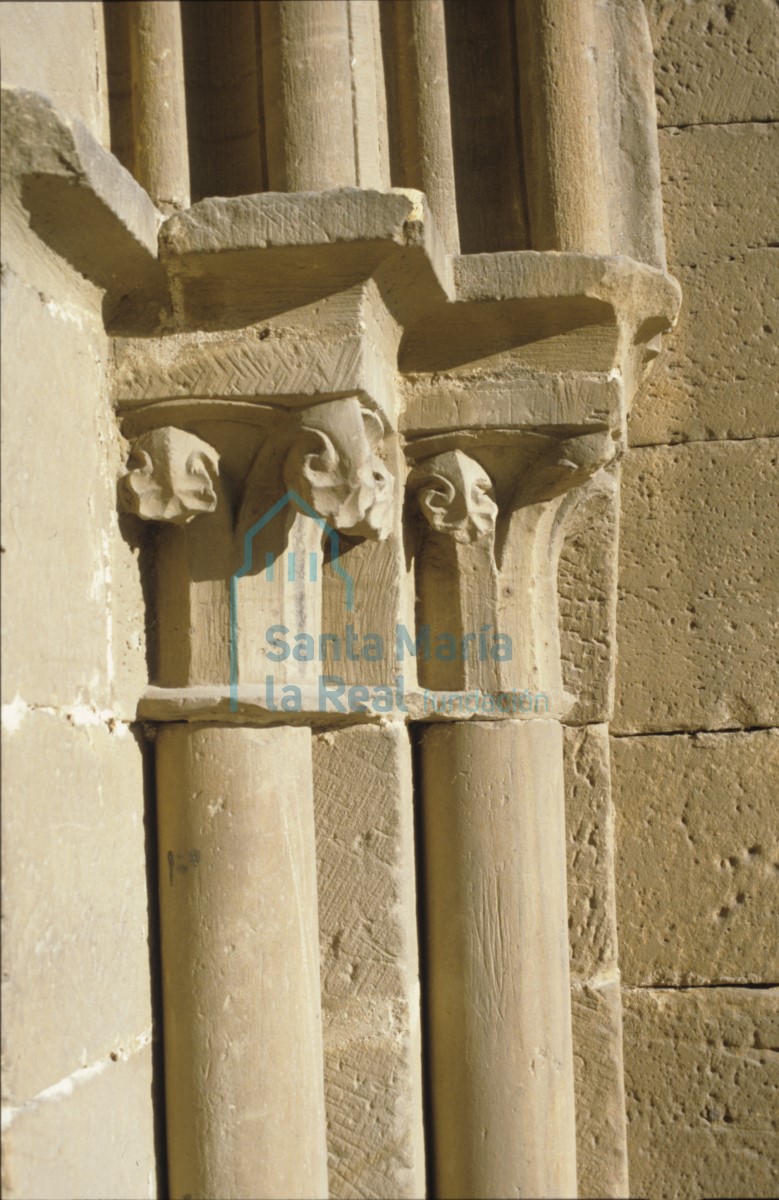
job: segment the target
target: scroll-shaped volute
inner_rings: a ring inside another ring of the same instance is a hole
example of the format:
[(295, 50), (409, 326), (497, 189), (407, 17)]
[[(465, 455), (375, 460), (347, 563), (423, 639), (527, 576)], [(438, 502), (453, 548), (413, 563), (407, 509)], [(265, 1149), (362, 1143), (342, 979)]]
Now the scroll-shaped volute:
[(391, 532), (395, 492), (395, 479), (377, 452), (384, 434), (383, 427), (380, 419), (367, 409), (362, 409), (362, 416), (366, 434), (371, 450), (370, 468), (372, 476), (372, 498), (363, 520), (350, 530), (353, 535), (381, 541), (385, 540)]
[(481, 465), (459, 449), (441, 454), (426, 460), (417, 467), (412, 476), (410, 486), (415, 490), (420, 510), (433, 530), (451, 535), (458, 543), (474, 543), (489, 538), (494, 532), (498, 509), (491, 480)]
[(165, 427), (142, 434), (132, 443), (127, 472), (119, 482), (120, 507), (146, 520), (183, 525), (202, 514), (214, 512), (218, 502), (219, 455), (211, 446), (194, 435), (175, 427)]
[(615, 458), (617, 447), (610, 432), (604, 431), (574, 437), (555, 442), (537, 458), (522, 476), (515, 494), (513, 507), (523, 507), (552, 499), (584, 484), (599, 470)]
[(326, 403), (308, 410), (303, 418), (300, 432), (287, 454), (283, 471), (285, 486), (299, 495), (305, 504), (325, 519), (332, 528), (349, 534), (382, 540), (388, 536), (391, 527), (394, 479), (376, 452), (384, 431), (380, 419), (370, 412), (361, 408), (355, 397)]

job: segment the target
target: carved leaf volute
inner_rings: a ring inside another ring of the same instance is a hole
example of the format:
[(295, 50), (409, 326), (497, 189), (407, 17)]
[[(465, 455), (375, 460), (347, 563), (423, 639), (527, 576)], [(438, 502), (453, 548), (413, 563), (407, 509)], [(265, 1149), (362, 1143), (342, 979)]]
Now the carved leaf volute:
[(196, 436), (178, 428), (169, 426), (144, 433), (132, 443), (128, 464), (128, 471), (119, 481), (120, 508), (145, 520), (184, 525), (203, 514), (214, 512), (218, 503), (219, 456), (213, 448)]

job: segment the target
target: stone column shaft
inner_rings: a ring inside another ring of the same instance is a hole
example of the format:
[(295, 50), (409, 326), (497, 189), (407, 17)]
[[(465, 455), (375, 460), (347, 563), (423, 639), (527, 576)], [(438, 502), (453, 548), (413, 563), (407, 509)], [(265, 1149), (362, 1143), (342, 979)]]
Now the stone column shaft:
[[(273, 729), (175, 720), (160, 730), (157, 741), (160, 894), (169, 1172), (173, 1200), (262, 1200), (279, 1197), (327, 1197), (328, 1191), (311, 729), (286, 726), (284, 706)], [(174, 425), (148, 429), (134, 440), (118, 492), (124, 510), (169, 528), (156, 545), (165, 562), (159, 565), (157, 614), (171, 670), (188, 646), (206, 648), (203, 654), (185, 653), (182, 678), (209, 667), (215, 686), (224, 686), (227, 662), (206, 652), (215, 643), (223, 650), (226, 623), (229, 627), (230, 711), (238, 712), (238, 665), (257, 684), (268, 669), (263, 652), (265, 626), (275, 624), (315, 639), (320, 629), (324, 529), (346, 528), (365, 538), (387, 536), (394, 482), (376, 453), (384, 425), (353, 396), (320, 405), (246, 434), (255, 444), (249, 471), (235, 462), (221, 424), (212, 422), (209, 435), (229, 453)], [(293, 659), (282, 676), (309, 683), (314, 664)], [(240, 590), (244, 603), (243, 624), (234, 605)], [(230, 588), (230, 617), (222, 604)]]
[(156, 203), (161, 207), (187, 208), (190, 201), (189, 170), (181, 20), (179, 0), (138, 0), (131, 7), (132, 75), (136, 99), (134, 107), (135, 176)]
[(356, 185), (348, 13), (346, 0), (266, 0), (261, 6), (261, 20), (268, 184), (270, 191), (312, 191)]
[(557, 721), (506, 721), (428, 725), (421, 736), (426, 890), (429, 1054), (431, 1069), (436, 1194), (441, 1197), (571, 1197), (576, 1195), (575, 1129), (568, 955), (562, 733)]
[(593, 0), (517, 0), (517, 18), (523, 136), (532, 249), (542, 250), (579, 251), (606, 255), (610, 249), (608, 218), (600, 145)]
[(310, 731), (304, 728), (255, 729), (173, 724), (160, 728), (157, 740), (159, 879), (162, 938), (169, 1177), (173, 1198), (327, 1197), (327, 1181), (315, 850)]
[[(459, 721), (424, 728), (421, 738), (426, 914), (429, 1051), (436, 1188), (439, 1197), (572, 1197), (576, 1195), (576, 1147), (567, 911), (565, 812), (561, 725), (551, 718), (540, 720)], [(437, 631), (462, 635), (464, 616), (472, 632), (490, 629), (513, 642), (513, 651), (499, 663), (462, 640), (461, 661), (427, 663), (424, 678), (439, 688), (510, 692), (509, 708), (527, 687), (542, 688), (557, 708), (562, 703), (555, 584), (559, 551), (557, 521), (565, 492), (587, 479), (610, 454), (611, 439), (596, 436), (549, 443), (505, 445), (495, 482), (476, 458), (456, 449), (417, 462), (410, 482), (428, 526), (417, 557), (419, 611)], [(496, 495), (511, 498), (503, 511), (503, 563), (496, 562), (496, 532), (501, 511)]]

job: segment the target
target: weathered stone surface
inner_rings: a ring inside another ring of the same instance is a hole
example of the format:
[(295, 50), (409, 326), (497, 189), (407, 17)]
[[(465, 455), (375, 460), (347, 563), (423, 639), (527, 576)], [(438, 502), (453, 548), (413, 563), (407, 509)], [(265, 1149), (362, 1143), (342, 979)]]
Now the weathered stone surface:
[(162, 979), (165, 1013), (166, 1118), (168, 1171), (172, 1195), (327, 1197), (327, 1181), (314, 822), (309, 730), (278, 727), (270, 730), (169, 724), (157, 733), (156, 756)]
[(612, 750), (618, 830), (618, 912), (623, 978), (629, 983), (642, 985), (759, 982), (776, 979), (779, 968), (775, 941), (765, 933), (766, 915), (776, 911), (779, 901), (779, 879), (774, 864), (779, 852), (779, 836), (774, 815), (779, 791), (779, 730), (750, 733), (708, 734), (614, 739)]
[(576, 699), (565, 717), (569, 723), (608, 721), (613, 711), (616, 655), (616, 597), (618, 554), (619, 491), (620, 467), (613, 465), (600, 472), (581, 492), (580, 498), (566, 522), (557, 575), (562, 682), (565, 692)]
[(133, 291), (158, 293), (157, 302), (163, 304), (166, 289), (157, 258), (158, 212), (147, 194), (114, 156), (105, 150), (80, 121), (69, 119), (52, 106), (46, 95), (4, 87), (2, 105), (2, 162), (5, 230), (26, 222), (42, 242), (110, 295), (110, 302), (103, 316), (108, 316)]
[(235, 198), (214, 197), (201, 201), (186, 212), (172, 216), (165, 223), (160, 237), (161, 250), (166, 257), (192, 256), (260, 249), (375, 241), (405, 245), (416, 243), (435, 249), (440, 270), (446, 270), (425, 198), (421, 192), (399, 188), (386, 193), (341, 186), (321, 192), (305, 192), (298, 195), (275, 192)]
[(572, 990), (572, 1013), (576, 1107), (577, 1174), (579, 1195), (585, 1197), (624, 1197), (628, 1195), (628, 1169), (622, 1043), (622, 1008), (619, 982), (615, 980), (596, 985), (573, 985)]
[(728, 127), (708, 127), (662, 132), (660, 138), (670, 266), (682, 282), (684, 297), (680, 318), (632, 411), (630, 430), (631, 444), (775, 435), (779, 430), (776, 378), (779, 361), (776, 332), (779, 326), (779, 252), (775, 249), (779, 227), (779, 202), (772, 182), (778, 142), (776, 126), (751, 124)]
[[(76, 1195), (84, 1200), (133, 1200), (165, 1194), (165, 1180), (158, 1179), (155, 1152), (154, 1114), (150, 1098), (152, 1090), (152, 1050), (143, 1037), (119, 1050), (115, 1060), (109, 1057), (58, 1083), (57, 1087), (16, 1114), (4, 1139), (3, 1193), (10, 1200), (26, 1200), (31, 1197), (46, 1197), (52, 1200), (72, 1200)], [(85, 998), (85, 1012), (91, 1012), (89, 999)]]
[(606, 724), (564, 729), (564, 768), (566, 810), (568, 906), (576, 1111), (578, 1194), (593, 1197), (621, 1197), (628, 1194), (624, 1091), (622, 1081), (622, 1042), (620, 987), (615, 977), (617, 948), (614, 888), (614, 825), (611, 796), (608, 730)]
[(619, 598), (617, 608), (619, 658), (613, 731), (621, 733), (770, 726), (779, 723), (776, 654), (779, 551), (775, 517), (779, 506), (779, 443), (772, 438), (749, 441), (635, 449), (628, 455), (623, 471)]
[(602, 973), (616, 963), (616, 917), (614, 891), (614, 822), (611, 798), (608, 731), (605, 725), (564, 729), (564, 771), (566, 798), (566, 829), (568, 852), (567, 876), (571, 975), (574, 980), (585, 980)]
[(625, 1078), (628, 1115), (629, 1162), (631, 1194), (657, 1200), (718, 1196), (775, 1197), (779, 1180), (776, 1157), (776, 1141), (779, 1130), (779, 1063), (776, 1048), (779, 1038), (779, 989), (721, 989), (680, 991), (625, 990), (623, 994)]
[(21, 1105), (76, 1070), (101, 1059), (151, 1025), (150, 999), (143, 762), (137, 737), (126, 725), (106, 723), (83, 706), (66, 714), (11, 705), (3, 709), (3, 775), (6, 794), (3, 843), (4, 905), (4, 1085), (10, 1104)]
[(779, 115), (779, 103), (776, 92), (776, 64), (779, 53), (779, 12), (772, 0), (738, 0), (734, 3), (724, 3), (720, 0), (697, 0), (693, 3), (679, 3), (674, 0), (645, 0), (656, 61), (655, 70), (659, 126), (682, 126), (704, 123), (719, 123), (776, 119)]
[(106, 148), (109, 140), (108, 94), (102, 4), (86, 0), (79, 3), (26, 0), (21, 3), (3, 3), (0, 7), (0, 36), (3, 46), (3, 82), (43, 93), (67, 116), (80, 119)]
[(360, 727), (314, 737), (314, 766), (326, 1092), (331, 1196), (416, 1196), (424, 1194), (424, 1150), (422, 1136), (421, 1062), (410, 751), (405, 729)]
[(114, 397), (121, 409), (141, 408), (151, 401), (168, 400), (174, 414), (181, 402), (196, 398), (198, 407), (211, 398), (243, 400), (245, 416), (249, 405), (271, 402), (293, 406), (305, 400), (361, 391), (395, 422), (398, 401), (395, 369), (396, 348), (399, 331), (382, 338), (382, 321), (392, 329), (392, 323), (373, 283), (351, 287), (307, 306), (302, 304), (259, 323), (232, 333), (194, 333), (154, 338), (117, 340)]
[(424, 1151), (422, 1137), (420, 1086), (415, 1081), (411, 1098), (408, 1083), (419, 1079), (421, 1058), (418, 1036), (409, 1037), (410, 1012), (405, 1004), (370, 1005), (359, 1000), (352, 1015), (348, 1001), (343, 1011), (326, 1010), (324, 1016), (325, 1048), (324, 1066), (328, 1124), (329, 1196), (359, 1200), (363, 1197), (416, 1197), (424, 1195)]
[(667, 222), (667, 247), (670, 262), (685, 266), (770, 244), (776, 240), (779, 217), (779, 198), (773, 184), (773, 172), (779, 146), (779, 124), (705, 126), (691, 130), (670, 130), (660, 135), (660, 161), (663, 168), (663, 194), (669, 218)]
[(779, 126), (775, 124), (749, 124), (726, 127), (705, 127), (664, 132), (660, 136), (664, 199), (668, 214), (667, 229), (669, 262), (684, 265), (719, 258), (776, 242), (779, 198), (773, 185), (773, 172), (779, 145)]
[(3, 577), (3, 627), (5, 643), (4, 703), (18, 695), (29, 704), (110, 703), (110, 558), (108, 538), (115, 507), (114, 483), (110, 473), (108, 414), (102, 414), (98, 398), (104, 388), (106, 341), (94, 318), (82, 308), (47, 300), (6, 271), (2, 284), (4, 337), (15, 353), (4, 357), (3, 517), (5, 557)]
[(735, 439), (779, 435), (779, 401), (776, 381), (779, 368), (779, 250), (758, 248), (729, 255), (726, 259), (701, 262), (675, 268), (684, 290), (684, 304), (677, 328), (669, 335), (663, 352), (633, 408), (628, 429), (631, 446), (713, 439)]

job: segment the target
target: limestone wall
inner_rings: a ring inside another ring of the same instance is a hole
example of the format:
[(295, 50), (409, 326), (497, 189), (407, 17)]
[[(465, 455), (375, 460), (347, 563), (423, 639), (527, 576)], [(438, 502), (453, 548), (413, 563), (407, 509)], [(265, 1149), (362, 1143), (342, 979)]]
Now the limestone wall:
[[(146, 807), (146, 754), (142, 732), (133, 722), (138, 684), (146, 676), (144, 618), (136, 550), (119, 534), (115, 494), (117, 472), (124, 456), (105, 384), (111, 350), (103, 328), (102, 291), (42, 245), (4, 180), (2, 292), (3, 760), (3, 1192), (17, 1197), (144, 1197), (157, 1195), (158, 1159), (155, 1149), (155, 1037), (152, 975), (154, 902), (147, 888), (147, 863), (153, 841), (153, 812)], [(100, 136), (107, 118), (95, 81), (100, 78), (100, 4), (2, 4), (3, 79), (48, 93), (66, 113), (82, 118)]]
[(612, 782), (617, 818), (617, 907), (624, 1008), (624, 1045), (631, 1194), (655, 1197), (730, 1195), (773, 1196), (777, 1189), (779, 966), (774, 933), (777, 909), (777, 797), (779, 793), (779, 670), (777, 663), (779, 460), (777, 382), (779, 267), (776, 173), (779, 156), (779, 108), (775, 86), (779, 14), (770, 0), (673, 4), (648, 0), (654, 46), (668, 266), (683, 285), (681, 318), (633, 411), (622, 495), (616, 715), (612, 727)]

